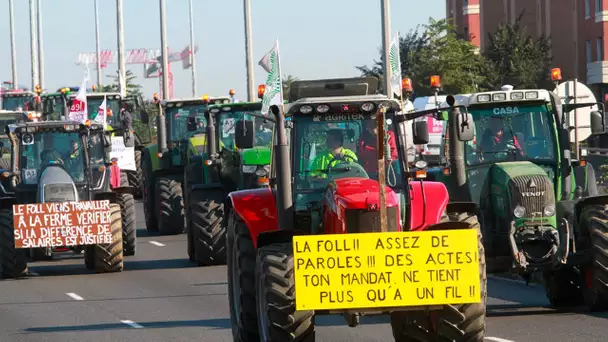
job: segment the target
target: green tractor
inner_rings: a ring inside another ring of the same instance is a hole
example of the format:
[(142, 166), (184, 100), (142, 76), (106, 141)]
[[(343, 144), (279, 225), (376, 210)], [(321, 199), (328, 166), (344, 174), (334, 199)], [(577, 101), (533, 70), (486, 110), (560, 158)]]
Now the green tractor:
[[(275, 120), (274, 115), (262, 115), (262, 102), (243, 102), (208, 106), (207, 117), (206, 136), (208, 140), (207, 151), (192, 158), (185, 169), (185, 183), (186, 195), (184, 199), (187, 212), (188, 255), (190, 259), (200, 265), (209, 265), (226, 264), (226, 234), (224, 218), (224, 202), (229, 192), (244, 189), (267, 187), (270, 168), (272, 142)], [(254, 121), (256, 132), (255, 144), (252, 148), (242, 149), (235, 145), (235, 135), (236, 123), (242, 120)], [(189, 121), (190, 130), (199, 126), (192, 117)]]
[(23, 110), (28, 111), (34, 110), (35, 101), (36, 93), (32, 91), (16, 90), (18, 91), (3, 91), (0, 95), (1, 98), (0, 103), (0, 110), (21, 111)]
[[(165, 235), (180, 234), (184, 232), (185, 225), (183, 191), (185, 167), (190, 164), (193, 157), (206, 152), (206, 137), (200, 134), (206, 131), (205, 112), (209, 105), (232, 103), (231, 97), (210, 97), (206, 95), (200, 98), (176, 99), (159, 101), (155, 93), (154, 100), (160, 110), (157, 119), (157, 144), (150, 144), (142, 150), (142, 165), (144, 214), (147, 230)], [(188, 129), (189, 117), (194, 117), (198, 126)]]
[[(479, 205), (477, 216), (481, 218), (488, 270), (495, 273), (514, 272), (529, 280), (532, 273), (539, 272), (543, 274), (547, 296), (554, 307), (584, 303), (592, 309), (606, 308), (608, 300), (608, 196), (598, 195), (593, 166), (582, 161), (572, 161), (570, 154), (570, 135), (567, 114), (574, 109), (594, 105), (595, 103), (564, 105), (555, 93), (544, 90), (514, 90), (509, 85), (500, 91), (472, 94), (465, 108), (474, 120), (475, 140), (465, 143), (456, 140), (458, 127), (452, 123), (457, 119), (441, 109), (427, 111), (437, 119), (449, 121), (445, 129), (442, 154), (447, 157), (448, 167), (429, 174), (433, 179), (441, 181), (447, 185), (451, 202), (472, 201)], [(603, 112), (592, 112), (591, 117), (591, 134), (600, 134), (606, 131)], [(450, 96), (447, 105), (454, 106), (455, 100)]]

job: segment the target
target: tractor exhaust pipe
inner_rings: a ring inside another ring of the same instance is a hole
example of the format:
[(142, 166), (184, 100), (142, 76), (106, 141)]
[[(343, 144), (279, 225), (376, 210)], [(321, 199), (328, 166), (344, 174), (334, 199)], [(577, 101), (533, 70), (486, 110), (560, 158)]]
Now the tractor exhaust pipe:
[(209, 113), (207, 117), (207, 121), (208, 123), (206, 129), (206, 135), (208, 151), (208, 159), (213, 160), (217, 154), (216, 137), (214, 122), (215, 120), (215, 116), (213, 113)]
[(158, 153), (163, 153), (167, 151), (167, 137), (166, 120), (165, 115), (163, 111), (162, 105), (158, 102), (157, 129), (157, 139)]
[(285, 118), (282, 109), (278, 106), (274, 105), (269, 108), (276, 117), (277, 136), (274, 154), (275, 155), (277, 184), (276, 200), (279, 229), (288, 230), (294, 230), (293, 217), (293, 205), (290, 163), (289, 151), (289, 147), (287, 143), (287, 135), (285, 127)]
[(456, 190), (453, 194), (455, 198), (451, 201), (470, 201), (468, 188), (466, 190), (467, 184), (464, 155), (464, 143), (458, 140), (458, 136), (457, 117), (462, 114), (458, 107), (453, 107), (453, 103), (451, 103), (452, 108), (449, 112), (449, 118), (448, 122), (449, 126), (449, 145), (450, 171), (456, 181)]

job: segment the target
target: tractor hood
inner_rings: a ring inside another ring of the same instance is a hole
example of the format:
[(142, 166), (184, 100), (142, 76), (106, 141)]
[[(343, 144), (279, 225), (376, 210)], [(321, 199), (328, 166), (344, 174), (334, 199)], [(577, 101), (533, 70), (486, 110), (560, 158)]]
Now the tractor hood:
[[(346, 209), (378, 210), (380, 202), (379, 195), (380, 185), (376, 180), (365, 178), (356, 178), (342, 178), (334, 180), (329, 187), (329, 191), (333, 192), (333, 197), (338, 205)], [(386, 186), (386, 207), (397, 207), (399, 204), (399, 198), (391, 188)]]
[(244, 149), (242, 152), (242, 161), (243, 165), (269, 165), (271, 160), (271, 152), (270, 148), (266, 147), (254, 147), (250, 149)]

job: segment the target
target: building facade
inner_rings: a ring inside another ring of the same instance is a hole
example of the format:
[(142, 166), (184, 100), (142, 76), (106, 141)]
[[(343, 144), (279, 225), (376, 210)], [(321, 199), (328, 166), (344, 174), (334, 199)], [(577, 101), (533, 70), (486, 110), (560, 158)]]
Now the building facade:
[(561, 67), (563, 80), (567, 80), (576, 78), (594, 91), (599, 98), (604, 98), (608, 91), (608, 53), (604, 38), (608, 33), (608, 1), (598, 0), (446, 0), (446, 17), (453, 20), (459, 33), (469, 37), (469, 40), (483, 51), (488, 43), (488, 35), (493, 33), (501, 23), (514, 23), (521, 15), (521, 23), (529, 35), (535, 37), (546, 36), (551, 39), (552, 48), (551, 53), (553, 67)]

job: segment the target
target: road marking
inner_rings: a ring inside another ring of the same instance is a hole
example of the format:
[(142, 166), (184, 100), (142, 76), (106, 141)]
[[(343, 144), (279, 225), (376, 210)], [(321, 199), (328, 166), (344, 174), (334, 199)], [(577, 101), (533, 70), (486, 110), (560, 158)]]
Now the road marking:
[(165, 244), (155, 241), (149, 241), (149, 243), (160, 247), (165, 246)]
[(84, 298), (75, 293), (66, 293), (68, 296), (76, 300), (80, 301), (84, 300)]
[(137, 323), (130, 320), (121, 320), (121, 323), (125, 324), (133, 328), (139, 329), (144, 327), (143, 326), (138, 324)]
[(495, 337), (486, 337), (483, 339), (498, 342), (514, 342), (516, 341), (501, 338)]

